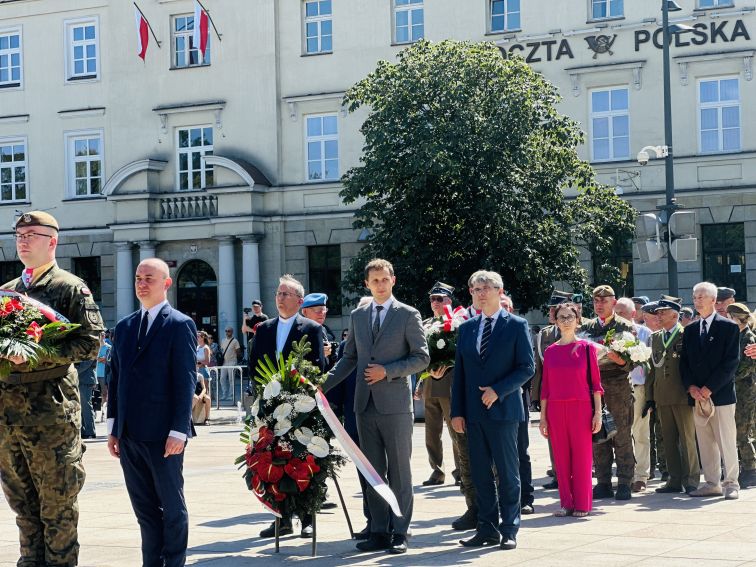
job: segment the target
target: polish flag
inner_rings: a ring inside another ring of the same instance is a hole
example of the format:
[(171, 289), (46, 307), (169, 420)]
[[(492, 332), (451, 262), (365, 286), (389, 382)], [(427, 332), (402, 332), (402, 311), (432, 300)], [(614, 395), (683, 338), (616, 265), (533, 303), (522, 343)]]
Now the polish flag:
[(144, 61), (145, 59), (149, 38), (149, 33), (147, 21), (138, 9), (135, 6), (135, 19), (137, 35), (137, 46), (138, 48), (137, 52), (139, 57)]
[(203, 60), (204, 59), (209, 37), (209, 18), (208, 14), (196, 0), (195, 0), (194, 23), (193, 45), (199, 50)]

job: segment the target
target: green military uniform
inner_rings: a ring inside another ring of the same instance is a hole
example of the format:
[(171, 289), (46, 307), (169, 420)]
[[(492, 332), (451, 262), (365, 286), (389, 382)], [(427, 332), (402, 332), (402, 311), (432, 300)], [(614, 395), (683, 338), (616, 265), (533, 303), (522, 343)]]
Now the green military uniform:
[(700, 470), (696, 446), (695, 427), (692, 407), (688, 405), (687, 393), (681, 379), (679, 369), (683, 338), (683, 327), (678, 323), (666, 337), (664, 330), (655, 332), (651, 338), (652, 355), (650, 369), (646, 377), (645, 390), (647, 403), (654, 402), (663, 433), (663, 442), (669, 478), (665, 487), (680, 490), (691, 487), (695, 489), (699, 486)]
[[(14, 366), (10, 375), (0, 377), (0, 478), (6, 499), (16, 515), (20, 534), (20, 567), (55, 566), (74, 566), (78, 560), (77, 522), (78, 514), (77, 496), (83, 486), (85, 473), (82, 463), (83, 448), (80, 437), (81, 416), (77, 374), (72, 363), (96, 357), (99, 345), (98, 337), (104, 326), (97, 306), (83, 281), (53, 264), (28, 287), (18, 278), (5, 284), (3, 288), (16, 290), (49, 306), (80, 327), (67, 335), (60, 343), (58, 356), (51, 358), (43, 358), (33, 370), (26, 363)], [(41, 224), (34, 212), (21, 216), (16, 226), (51, 226), (57, 230), (57, 224)], [(45, 213), (37, 213), (40, 218), (51, 217)]]
[(736, 402), (735, 416), (737, 436), (737, 443), (740, 460), (741, 474), (753, 474), (756, 469), (756, 451), (754, 447), (754, 433), (756, 433), (756, 361), (743, 355), (743, 352), (748, 345), (756, 343), (756, 331), (747, 326), (740, 334), (740, 362), (735, 376)]
[[(612, 440), (593, 446), (595, 473), (599, 484), (611, 487), (612, 463), (616, 460), (618, 485), (625, 485), (629, 488), (633, 478), (635, 465), (631, 432), (633, 417), (633, 395), (628, 373), (632, 370), (631, 365), (619, 366), (613, 362), (606, 356), (602, 356), (598, 359), (605, 404), (613, 416), (617, 427), (617, 433)], [(633, 323), (615, 315), (602, 325), (598, 318), (591, 319), (583, 323), (579, 331), (586, 335), (588, 339), (601, 343), (609, 331), (614, 330), (618, 335), (624, 332), (634, 333)]]

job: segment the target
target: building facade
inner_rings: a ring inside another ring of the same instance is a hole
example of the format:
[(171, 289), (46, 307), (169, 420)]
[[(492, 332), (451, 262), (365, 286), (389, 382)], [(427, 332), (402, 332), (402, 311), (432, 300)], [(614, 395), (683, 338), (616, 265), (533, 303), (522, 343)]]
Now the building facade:
[[(138, 57), (133, 4), (114, 0), (79, 0), (64, 7), (58, 0), (0, 0), (0, 227), (0, 275), (6, 281), (19, 273), (11, 227), (18, 210), (49, 209), (62, 225), (58, 263), (84, 276), (94, 291), (109, 325), (135, 308), (132, 276), (138, 259), (156, 255), (168, 261), (175, 283), (169, 299), (209, 331), (240, 326), (242, 309), (259, 297), (271, 313), (278, 275), (288, 272), (300, 278), (308, 289), (331, 294), (329, 323), (338, 328), (347, 323), (338, 292), (341, 276), (360, 246), (361, 234), (351, 226), (354, 209), (339, 200), (339, 176), (360, 161), (362, 111), (349, 115), (340, 103), (346, 89), (413, 41), (453, 39), (496, 42), (504, 54), (519, 54), (562, 91), (561, 111), (582, 123), (587, 137), (580, 154), (594, 165), (600, 180), (613, 186), (641, 212), (654, 211), (664, 200), (664, 167), (660, 160), (641, 167), (634, 158), (643, 146), (663, 144), (662, 72), (658, 1), (586, 0), (273, 0), (206, 0), (218, 34), (212, 33), (204, 58), (194, 44), (194, 3), (190, 0), (142, 0), (137, 3), (153, 29), (144, 61)], [(756, 299), (756, 136), (747, 125), (756, 123), (755, 108), (744, 102), (756, 99), (752, 67), (756, 26), (753, 1), (679, 0), (683, 9), (672, 18), (695, 28), (673, 45), (672, 93), (678, 203), (696, 213), (699, 260), (680, 264), (680, 289), (688, 300), (694, 282), (704, 278), (737, 288), (739, 300)], [(610, 260), (621, 265), (628, 279), (627, 292), (658, 294), (666, 289), (666, 261), (640, 265), (629, 242)]]

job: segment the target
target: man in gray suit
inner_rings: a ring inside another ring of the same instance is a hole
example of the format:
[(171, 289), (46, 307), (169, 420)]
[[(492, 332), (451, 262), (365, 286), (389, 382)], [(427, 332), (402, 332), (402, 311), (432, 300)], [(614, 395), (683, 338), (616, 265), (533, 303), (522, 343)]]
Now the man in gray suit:
[[(397, 498), (402, 516), (392, 516), (389, 506), (372, 488), (368, 489), (367, 499), (371, 518), (371, 533), (369, 539), (357, 544), (357, 549), (367, 552), (385, 549), (392, 553), (405, 553), (407, 549), (407, 534), (413, 510), (413, 499), (410, 460), (412, 447), (413, 409), (411, 384), (408, 375), (422, 371), (429, 364), (430, 358), (419, 311), (394, 299), (391, 291), (396, 281), (392, 264), (386, 260), (374, 259), (365, 266), (365, 284), (374, 298), (371, 303), (352, 312), (349, 333), (342, 357), (330, 373), (322, 388), (326, 392), (348, 377), (357, 368), (354, 408), (362, 451), (382, 478), (386, 480)], [(389, 525), (393, 526), (393, 534), (389, 532)]]

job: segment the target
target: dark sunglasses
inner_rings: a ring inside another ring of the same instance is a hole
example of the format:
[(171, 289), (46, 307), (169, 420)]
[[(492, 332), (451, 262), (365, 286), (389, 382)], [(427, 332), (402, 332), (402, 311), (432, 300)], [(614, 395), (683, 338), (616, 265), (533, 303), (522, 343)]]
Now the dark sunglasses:
[(445, 298), (445, 296), (430, 296), (430, 301), (433, 302), (443, 302)]

